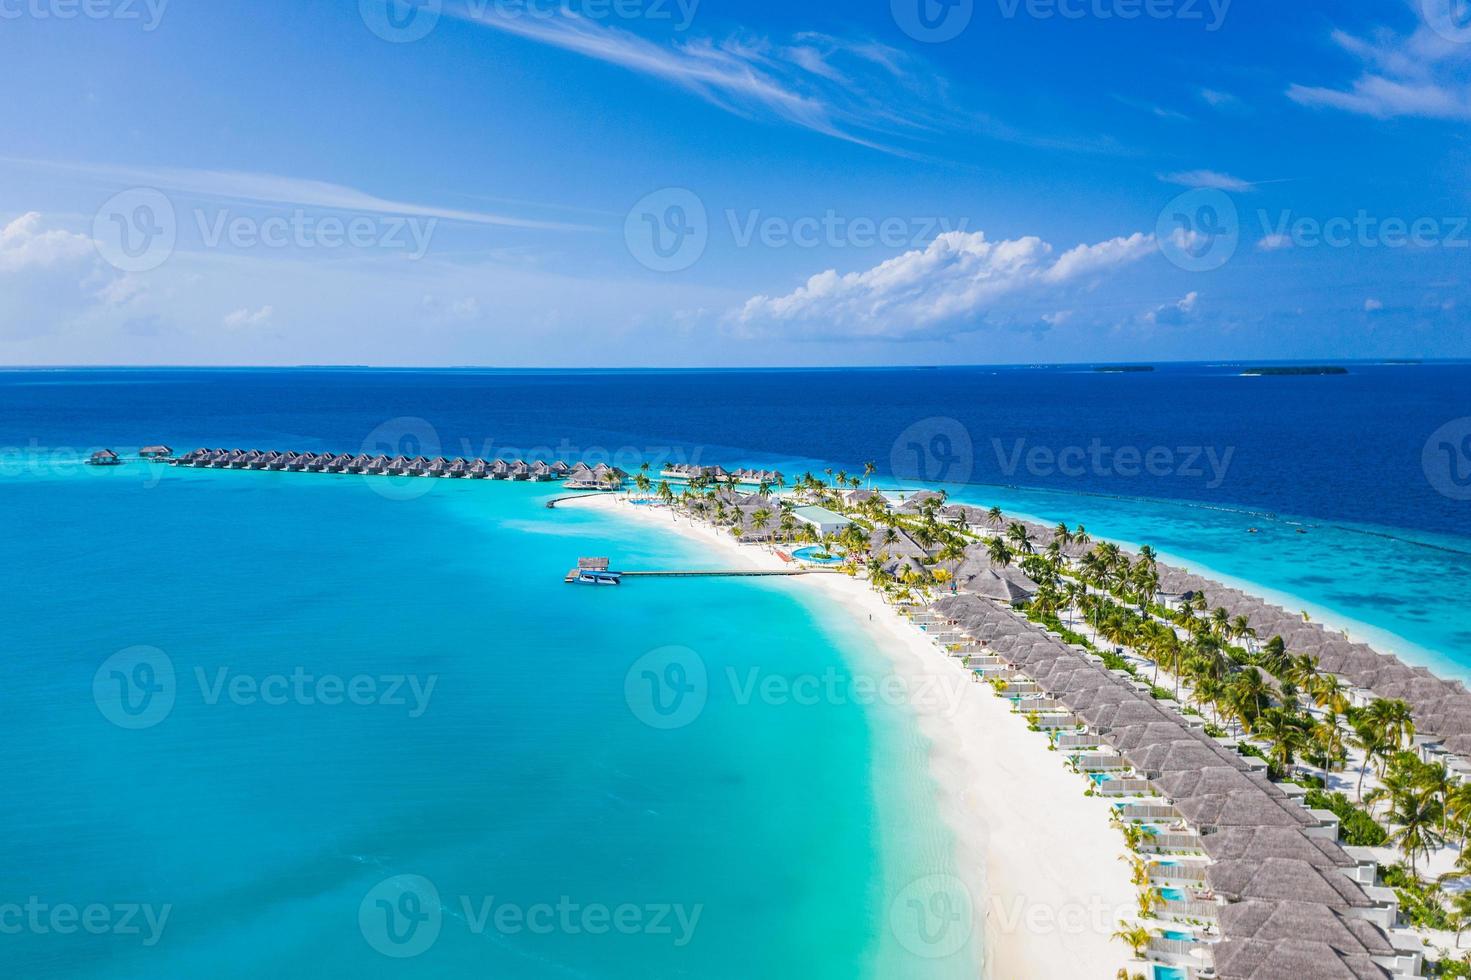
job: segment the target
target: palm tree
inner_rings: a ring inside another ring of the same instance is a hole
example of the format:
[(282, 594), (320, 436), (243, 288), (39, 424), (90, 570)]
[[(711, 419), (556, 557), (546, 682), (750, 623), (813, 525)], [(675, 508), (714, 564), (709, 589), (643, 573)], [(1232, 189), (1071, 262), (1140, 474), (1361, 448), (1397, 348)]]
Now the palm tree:
[(1409, 706), (1403, 700), (1393, 699), (1380, 699), (1373, 702), (1367, 710), (1384, 736), (1385, 740), (1397, 751), (1407, 749), (1411, 743), (1415, 729)]
[(863, 470), (864, 478), (869, 481), (870, 490), (872, 485), (872, 477), (876, 470), (876, 463), (873, 461), (866, 461), (863, 465)]
[(1004, 568), (1010, 566), (1014, 556), (1002, 538), (991, 538), (987, 545), (988, 556), (992, 562)]
[(1461, 934), (1471, 922), (1471, 891), (1462, 891), (1457, 893), (1452, 902), (1452, 910), (1453, 920), (1456, 927), (1456, 949), (1460, 948)]
[(1367, 770), (1372, 762), (1378, 757), (1389, 751), (1387, 742), (1375, 719), (1365, 710), (1350, 713), (1348, 717), (1353, 734), (1350, 738), (1350, 744), (1362, 751), (1364, 755), (1357, 784), (1356, 795), (1358, 800), (1363, 801), (1363, 783)]
[(1305, 688), (1316, 705), (1334, 715), (1340, 715), (1346, 712), (1350, 704), (1347, 687), (1338, 676), (1331, 674), (1321, 674)]
[(1065, 547), (1070, 544), (1072, 539), (1070, 530), (1068, 526), (1065, 522), (1061, 522), (1055, 527), (1053, 540), (1060, 548)]
[(1339, 723), (1338, 713), (1330, 711), (1325, 718), (1314, 725), (1309, 735), (1309, 747), (1304, 754), (1316, 765), (1328, 772), (1338, 771), (1343, 767), (1347, 757), (1347, 747), (1344, 733)]
[(1111, 938), (1117, 939), (1129, 946), (1137, 959), (1142, 957), (1151, 940), (1152, 936), (1142, 925), (1136, 924), (1131, 927), (1121, 920), (1120, 927)]
[(763, 530), (769, 525), (772, 515), (768, 509), (761, 508), (752, 513), (751, 520), (752, 527), (758, 531)]
[(1445, 841), (1436, 829), (1442, 823), (1443, 809), (1440, 800), (1430, 791), (1419, 789), (1395, 795), (1387, 818), (1389, 823), (1397, 828), (1391, 834), (1391, 841), (1397, 843), (1410, 862), (1412, 875), (1418, 878), (1416, 857), (1427, 856)]
[(1008, 527), (1006, 533), (1007, 538), (1015, 545), (1017, 551), (1027, 554), (1033, 553), (1034, 549), (1028, 529), (1022, 524), (1018, 522), (1012, 522)]
[(1269, 743), (1268, 760), (1274, 767), (1276, 772), (1285, 775), (1291, 770), (1297, 755), (1309, 746), (1309, 728), (1303, 717), (1279, 707), (1263, 709), (1257, 722), (1256, 734)]
[(987, 517), (992, 526), (998, 529), (1002, 526), (1004, 519), (1004, 515), (1002, 509), (998, 506), (992, 506), (987, 513)]
[(1284, 678), (1292, 659), (1281, 636), (1277, 635), (1272, 637), (1258, 653), (1257, 662), (1275, 676)]

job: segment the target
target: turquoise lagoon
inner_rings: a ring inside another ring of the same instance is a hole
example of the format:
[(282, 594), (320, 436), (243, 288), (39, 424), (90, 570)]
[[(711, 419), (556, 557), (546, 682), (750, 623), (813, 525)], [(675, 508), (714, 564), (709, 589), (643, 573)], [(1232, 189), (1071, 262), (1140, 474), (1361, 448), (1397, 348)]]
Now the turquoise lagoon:
[[(7, 607), (1, 863), (6, 901), (169, 911), (161, 937), (28, 928), (0, 940), (0, 972), (12, 977), (546, 977), (973, 977), (981, 954), (978, 937), (946, 959), (917, 958), (889, 917), (891, 904), (916, 877), (956, 873), (925, 762), (928, 747), (904, 710), (837, 697), (815, 704), (741, 696), (747, 679), (882, 671), (882, 662), (855, 626), (788, 583), (673, 581), (600, 589), (565, 586), (561, 577), (579, 554), (609, 554), (630, 568), (701, 564), (705, 557), (683, 540), (574, 508), (546, 510), (547, 486), (436, 481), (430, 491), (361, 478), (179, 470), (134, 463), (114, 470), (64, 469), (0, 478), (11, 548), (0, 574)], [(119, 728), (94, 699), (94, 682), (105, 659), (141, 645), (176, 674), (171, 708), (147, 728)], [(652, 727), (627, 684), (639, 658), (671, 645), (694, 653), (709, 673), (704, 709), (682, 728)], [(439, 934), (418, 956), (385, 957), (370, 940), (375, 895), (407, 875), (433, 883)], [(630, 929), (531, 925), (531, 909), (566, 906), (636, 909)], [(271, 679), (302, 675), (375, 685), (358, 703), (296, 694), (270, 700)], [(391, 678), (418, 681), (419, 698), (403, 687), (390, 697)], [(510, 905), (527, 920), (484, 918)], [(673, 910), (699, 918), (682, 930)]]

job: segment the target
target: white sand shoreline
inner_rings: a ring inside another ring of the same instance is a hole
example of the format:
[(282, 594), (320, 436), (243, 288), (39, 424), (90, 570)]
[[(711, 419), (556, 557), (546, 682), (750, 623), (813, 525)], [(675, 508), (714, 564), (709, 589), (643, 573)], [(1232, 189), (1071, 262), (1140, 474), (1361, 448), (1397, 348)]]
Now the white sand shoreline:
[[(920, 731), (931, 744), (930, 767), (937, 789), (939, 810), (956, 839), (956, 862), (984, 931), (985, 975), (1000, 980), (1028, 977), (1111, 978), (1129, 958), (1126, 948), (1111, 937), (1120, 915), (1134, 908), (1136, 894), (1120, 856), (1126, 851), (1121, 836), (1110, 826), (1107, 800), (1084, 797), (1084, 780), (1066, 769), (1060, 756), (985, 685), (976, 683), (861, 581), (835, 574), (798, 577), (791, 582), (820, 594), (846, 612), (885, 657), (904, 690), (915, 692), (943, 687), (950, 697), (914, 697), (909, 700)], [(631, 506), (611, 496), (576, 500), (570, 506), (589, 507), (686, 536), (713, 548), (709, 568), (778, 568), (784, 562), (762, 547), (738, 544), (729, 535), (662, 508)]]

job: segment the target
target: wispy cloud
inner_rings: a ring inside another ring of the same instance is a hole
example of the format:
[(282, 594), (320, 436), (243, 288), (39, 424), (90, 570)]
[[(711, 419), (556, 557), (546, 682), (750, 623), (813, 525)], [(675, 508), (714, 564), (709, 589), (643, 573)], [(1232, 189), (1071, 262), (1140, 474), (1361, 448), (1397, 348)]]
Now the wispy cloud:
[(223, 324), (227, 329), (240, 329), (263, 325), (269, 322), (274, 314), (274, 308), (268, 304), (257, 309), (242, 308), (231, 312), (224, 317)]
[(1147, 113), (1163, 120), (1182, 122), (1188, 122), (1193, 121), (1190, 116), (1178, 111), (1166, 108), (1154, 103), (1130, 98), (1114, 93), (1113, 98), (1116, 102), (1138, 111)]
[(1167, 182), (1194, 188), (1203, 188), (1237, 192), (1245, 192), (1252, 189), (1252, 183), (1225, 173), (1204, 169), (1190, 171), (1161, 174), (1160, 179)]
[[(902, 340), (975, 330), (990, 322), (1015, 321), (1024, 305), (1044, 302), (1051, 311), (1067, 306), (1068, 293), (1157, 251), (1155, 236), (1142, 233), (1075, 247), (1054, 257), (1053, 246), (1036, 237), (989, 242), (983, 232), (953, 232), (939, 236), (924, 249), (911, 251), (864, 271), (845, 274), (827, 269), (787, 295), (756, 295), (726, 318), (737, 333)], [(1045, 318), (1027, 314), (1031, 322)]]
[(344, 185), (311, 179), (253, 172), (156, 167), (129, 167), (87, 163), (65, 163), (0, 157), (0, 162), (52, 171), (69, 171), (102, 183), (118, 186), (150, 186), (166, 192), (212, 200), (309, 207), (333, 211), (429, 218), (473, 224), (556, 231), (591, 230), (588, 226), (541, 220), (478, 210), (464, 210), (383, 198)]
[(902, 51), (870, 40), (850, 40), (808, 31), (783, 42), (753, 36), (693, 37), (661, 44), (618, 27), (608, 26), (566, 10), (543, 17), (516, 17), (495, 14), (494, 8), (458, 10), (458, 17), (485, 27), (572, 52), (666, 82), (741, 117), (776, 120), (902, 157), (917, 154), (901, 144), (907, 139), (920, 139), (943, 120), (934, 103), (936, 96), (922, 81), (929, 73), (913, 70), (913, 59)]
[(1337, 30), (1332, 35), (1333, 43), (1363, 64), (1359, 76), (1342, 87), (1292, 84), (1286, 94), (1301, 105), (1335, 109), (1381, 118), (1407, 116), (1451, 120), (1471, 120), (1471, 42), (1453, 37), (1449, 26), (1454, 24), (1450, 7), (1465, 0), (1410, 0), (1410, 6), (1419, 22), (1409, 35), (1382, 28), (1368, 39)]

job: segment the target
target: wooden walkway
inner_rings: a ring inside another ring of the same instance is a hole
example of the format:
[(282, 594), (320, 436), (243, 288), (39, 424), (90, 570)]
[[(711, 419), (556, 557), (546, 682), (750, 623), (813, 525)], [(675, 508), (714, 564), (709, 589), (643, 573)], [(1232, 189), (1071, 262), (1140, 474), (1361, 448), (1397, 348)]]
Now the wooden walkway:
[(607, 496), (610, 491), (593, 491), (561, 496), (550, 500), (546, 502), (547, 509), (555, 509), (558, 504), (567, 501), (591, 497)]
[[(643, 578), (741, 578), (764, 577), (791, 577), (812, 574), (833, 574), (832, 570), (820, 568), (793, 568), (787, 569), (698, 570), (662, 570), (622, 571), (616, 573), (620, 579)], [(570, 585), (577, 582), (581, 569), (572, 569), (563, 580)]]

